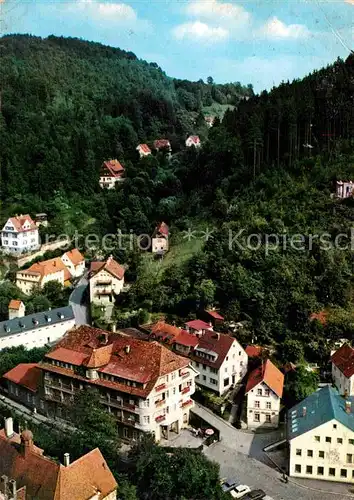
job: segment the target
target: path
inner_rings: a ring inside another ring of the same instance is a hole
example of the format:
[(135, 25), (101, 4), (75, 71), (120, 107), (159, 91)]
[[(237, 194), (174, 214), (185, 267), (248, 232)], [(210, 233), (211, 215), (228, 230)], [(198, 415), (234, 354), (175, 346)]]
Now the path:
[(90, 324), (89, 313), (89, 309), (86, 302), (87, 298), (85, 292), (88, 286), (87, 273), (80, 279), (75, 288), (71, 294), (69, 300), (69, 305), (71, 305), (73, 309), (75, 320), (77, 326), (88, 324)]

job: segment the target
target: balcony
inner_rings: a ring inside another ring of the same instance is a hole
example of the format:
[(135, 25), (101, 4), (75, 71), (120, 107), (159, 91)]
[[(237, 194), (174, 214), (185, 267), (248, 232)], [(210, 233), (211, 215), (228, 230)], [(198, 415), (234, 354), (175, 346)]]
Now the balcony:
[(165, 401), (166, 400), (163, 399), (155, 401), (155, 405), (156, 407), (160, 407), (164, 405)]
[(96, 286), (108, 286), (112, 284), (112, 281), (110, 280), (100, 280), (95, 282)]
[(165, 420), (166, 419), (166, 415), (161, 415), (157, 417), (156, 416), (155, 420), (158, 424), (159, 423)]
[(158, 392), (165, 389), (166, 387), (166, 383), (162, 383), (164, 384), (161, 384), (155, 388), (155, 391)]
[(186, 394), (186, 393), (190, 392), (190, 386), (186, 386), (188, 387), (184, 387), (181, 391), (182, 394)]
[(190, 371), (185, 371), (187, 372), (182, 372), (180, 375), (182, 379), (184, 379), (190, 377)]
[(181, 408), (184, 408), (193, 404), (193, 400), (191, 399), (188, 400), (183, 403), (182, 402)]
[(133, 426), (137, 425), (139, 423), (134, 419), (125, 417), (117, 416), (119, 415), (114, 415), (117, 421)]
[(104, 395), (101, 395), (101, 401), (103, 404), (124, 410), (124, 409), (130, 411), (139, 412), (139, 407), (133, 404), (130, 404), (120, 400), (118, 400), (114, 398), (108, 398)]
[(63, 398), (58, 395), (50, 394), (45, 394), (45, 399), (48, 400), (59, 403), (63, 404), (64, 402)]
[(98, 295), (110, 295), (114, 292), (110, 289), (99, 289), (97, 290), (96, 290), (95, 294)]

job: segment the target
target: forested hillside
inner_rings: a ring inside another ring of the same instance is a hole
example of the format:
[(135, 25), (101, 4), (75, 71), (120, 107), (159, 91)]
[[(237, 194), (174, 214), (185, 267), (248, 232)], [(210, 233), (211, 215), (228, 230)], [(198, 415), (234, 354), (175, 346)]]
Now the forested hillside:
[(99, 164), (108, 157), (117, 157), (122, 161), (136, 159), (136, 144), (162, 137), (169, 137), (175, 150), (183, 144), (186, 135), (199, 131), (205, 134), (206, 128), (201, 111), (203, 106), (209, 106), (214, 103), (235, 105), (243, 95), (252, 95), (252, 89), (236, 84), (221, 86), (200, 82), (173, 81), (157, 65), (140, 60), (132, 53), (94, 43), (51, 36), (43, 40), (37, 36), (4, 36), (1, 40), (1, 86), (0, 157), (2, 169), (2, 190), (4, 199), (27, 195), (28, 191), (40, 193), (42, 199), (50, 198), (54, 190), (63, 189), (66, 193), (78, 192), (87, 194), (96, 190)]

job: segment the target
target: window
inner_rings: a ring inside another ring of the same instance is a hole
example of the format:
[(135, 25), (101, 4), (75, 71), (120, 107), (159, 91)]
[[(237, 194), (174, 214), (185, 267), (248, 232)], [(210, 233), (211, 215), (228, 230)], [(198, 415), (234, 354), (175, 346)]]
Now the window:
[(123, 428), (123, 434), (124, 438), (127, 438), (128, 436), (128, 429), (127, 428)]
[(346, 461), (348, 464), (352, 464), (353, 462), (353, 455), (351, 454), (347, 454), (346, 457)]
[(266, 402), (266, 407), (267, 409), (271, 409), (271, 402)]
[(333, 424), (333, 429), (336, 429), (337, 428), (337, 424)]
[(262, 389), (260, 388), (258, 389), (257, 390), (257, 395), (262, 395)]
[(329, 437), (327, 436), (325, 441), (328, 443), (331, 443), (331, 437)]
[(354, 439), (349, 439), (348, 442), (349, 444), (354, 445)]
[(338, 444), (342, 444), (343, 443), (343, 439), (341, 438), (337, 438), (337, 442)]
[(225, 367), (225, 373), (227, 373), (227, 367)]
[(149, 424), (150, 422), (150, 416), (144, 416), (144, 422), (145, 424)]
[(296, 454), (297, 456), (301, 456), (302, 454), (302, 450), (300, 449), (296, 449)]
[(301, 466), (300, 464), (296, 464), (295, 467), (295, 472), (297, 473), (301, 473)]
[(229, 384), (229, 378), (225, 378), (224, 381), (224, 387), (228, 386)]
[(329, 476), (330, 476), (334, 477), (335, 475), (335, 468), (329, 468)]
[(317, 475), (323, 475), (324, 473), (324, 468), (323, 466), (319, 466), (318, 468), (317, 466)]
[(254, 421), (256, 422), (260, 422), (260, 414), (258, 413), (254, 413)]
[(313, 450), (307, 450), (307, 456), (309, 457), (313, 457)]
[(271, 416), (270, 414), (266, 414), (265, 419), (266, 423), (271, 423)]
[(212, 378), (209, 379), (209, 380), (211, 384), (216, 385), (217, 385), (217, 380), (216, 380)]
[(270, 393), (270, 390), (269, 389), (265, 389), (265, 396), (269, 397)]
[(320, 436), (315, 436), (315, 440), (316, 442), (320, 442)]
[(226, 361), (229, 359), (227, 355), (226, 357)]
[(260, 402), (259, 401), (255, 401), (255, 408), (260, 408)]
[(319, 451), (319, 458), (324, 458), (325, 456), (325, 455), (324, 451)]
[(306, 468), (306, 473), (308, 474), (312, 474), (313, 470), (313, 467), (311, 465), (307, 465)]
[(341, 469), (340, 472), (340, 476), (344, 478), (348, 477), (347, 476), (347, 470), (345, 469)]

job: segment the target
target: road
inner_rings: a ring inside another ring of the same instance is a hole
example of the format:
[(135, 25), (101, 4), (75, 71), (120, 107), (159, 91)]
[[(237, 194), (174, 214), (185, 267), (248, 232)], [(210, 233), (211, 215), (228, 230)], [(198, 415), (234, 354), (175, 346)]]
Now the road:
[(70, 296), (68, 304), (72, 306), (75, 318), (76, 324), (78, 326), (86, 324), (90, 324), (89, 314), (89, 310), (88, 306), (86, 302), (88, 298), (85, 292), (88, 286), (87, 274), (85, 274), (79, 281)]

